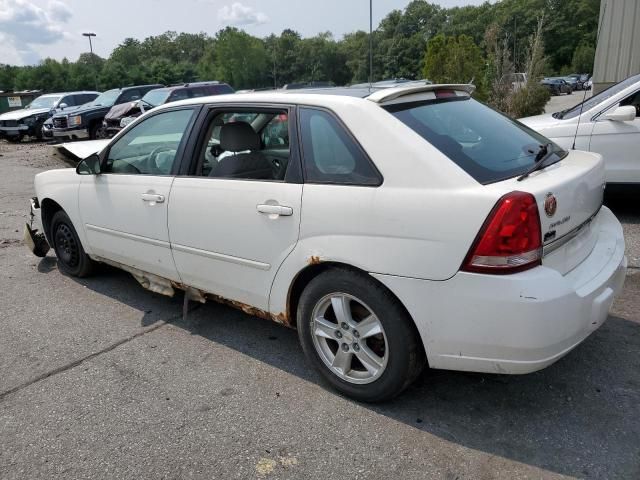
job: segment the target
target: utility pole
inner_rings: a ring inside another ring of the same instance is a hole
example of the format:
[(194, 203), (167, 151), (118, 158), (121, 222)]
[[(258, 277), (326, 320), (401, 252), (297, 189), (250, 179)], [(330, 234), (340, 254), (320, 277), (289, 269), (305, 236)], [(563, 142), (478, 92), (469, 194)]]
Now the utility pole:
[(373, 23), (372, 18), (372, 4), (373, 0), (369, 0), (370, 8), (369, 43), (369, 83), (371, 88), (373, 80), (373, 50), (372, 27)]
[(82, 35), (88, 38), (90, 46), (91, 57), (92, 59), (94, 70), (94, 74), (95, 86), (96, 92), (98, 89), (98, 84), (96, 67), (95, 62), (94, 63), (93, 60), (93, 55), (92, 42), (91, 38), (96, 36), (96, 34), (92, 32), (85, 32), (87, 33), (82, 33)]
[(517, 21), (515, 16), (514, 19), (514, 38), (513, 45), (514, 43), (513, 52), (513, 59), (514, 69), (516, 72), (518, 71), (517, 66), (517, 52), (516, 48), (517, 34)]
[(274, 85), (274, 89), (277, 89), (277, 85), (276, 68), (276, 43), (275, 45), (276, 40), (274, 38), (273, 53), (273, 71)]

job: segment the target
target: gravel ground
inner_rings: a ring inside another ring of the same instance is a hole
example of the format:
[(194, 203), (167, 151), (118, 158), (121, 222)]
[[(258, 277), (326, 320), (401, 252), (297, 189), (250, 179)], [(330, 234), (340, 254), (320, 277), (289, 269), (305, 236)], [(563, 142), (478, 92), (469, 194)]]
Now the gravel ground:
[(637, 190), (607, 194), (607, 202), (625, 223), (629, 257), (634, 265), (606, 323), (568, 356), (541, 372), (523, 376), (486, 375), (438, 371), (426, 372), (404, 395), (390, 403), (373, 406), (355, 403), (334, 393), (305, 364), (295, 332), (211, 302), (193, 310), (184, 322), (181, 315), (182, 302), (145, 291), (128, 274), (105, 268), (100, 275), (82, 281), (61, 275), (51, 254), (45, 259), (34, 258), (19, 242), (34, 174), (64, 164), (50, 155), (48, 146), (26, 143), (16, 146), (0, 143), (0, 381), (0, 479), (63, 478), (259, 478), (449, 479), (530, 478), (640, 478), (640, 210)]

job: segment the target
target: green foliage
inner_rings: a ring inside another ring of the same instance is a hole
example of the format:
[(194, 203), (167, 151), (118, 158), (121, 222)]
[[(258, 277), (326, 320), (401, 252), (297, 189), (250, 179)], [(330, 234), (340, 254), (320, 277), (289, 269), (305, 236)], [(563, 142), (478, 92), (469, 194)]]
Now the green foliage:
[(238, 90), (264, 84), (267, 62), (266, 50), (262, 41), (244, 32), (232, 27), (228, 27), (216, 33), (215, 42), (215, 47), (209, 50), (209, 58), (211, 63), (208, 67), (210, 75), (219, 80), (234, 85)]
[(436, 83), (475, 83), (477, 88), (477, 95), (484, 96), (484, 77), (485, 61), (481, 50), (474, 42), (472, 38), (466, 35), (452, 36), (447, 37), (443, 34), (439, 34), (428, 41), (425, 56), (423, 73), (424, 77)]
[[(228, 81), (236, 89), (280, 86), (293, 82), (329, 81), (339, 85), (364, 82), (369, 78), (369, 33), (362, 31), (352, 32), (337, 40), (328, 31), (309, 38), (302, 38), (298, 32), (288, 29), (261, 39), (234, 28), (226, 28), (211, 36), (206, 33), (179, 33), (170, 31), (143, 39), (125, 38), (106, 59), (86, 53), (74, 62), (45, 59), (39, 65), (22, 67), (0, 66), (0, 90), (27, 89), (59, 90), (107, 88), (146, 83), (175, 83), (202, 80)], [(546, 20), (541, 36), (544, 73), (590, 71), (597, 29), (600, 0), (504, 0), (462, 7), (446, 8), (425, 0), (411, 0), (404, 10), (392, 10), (373, 33), (374, 57), (373, 80), (396, 78), (417, 79), (427, 77), (435, 81), (469, 82), (473, 77), (480, 98), (489, 98), (494, 90), (493, 85), (504, 71), (524, 72), (529, 68), (530, 37), (537, 30), (537, 19), (544, 16)]]
[(515, 118), (519, 118), (541, 114), (544, 112), (544, 108), (550, 97), (548, 89), (537, 83), (529, 85), (514, 92), (510, 100), (510, 110), (508, 113)]
[(572, 62), (572, 68), (574, 72), (579, 73), (592, 73), (595, 55), (595, 48), (589, 45), (580, 45), (574, 52)]

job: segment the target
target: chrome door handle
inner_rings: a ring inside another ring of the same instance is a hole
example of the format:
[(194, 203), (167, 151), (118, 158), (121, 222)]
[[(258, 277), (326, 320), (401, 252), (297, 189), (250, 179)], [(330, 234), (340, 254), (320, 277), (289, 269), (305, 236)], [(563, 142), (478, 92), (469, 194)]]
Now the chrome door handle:
[(165, 201), (165, 197), (163, 195), (147, 193), (142, 193), (141, 196), (142, 201), (146, 202), (155, 203), (162, 203)]
[(259, 213), (274, 215), (286, 216), (290, 216), (293, 214), (293, 210), (291, 207), (278, 205), (260, 204), (256, 206)]

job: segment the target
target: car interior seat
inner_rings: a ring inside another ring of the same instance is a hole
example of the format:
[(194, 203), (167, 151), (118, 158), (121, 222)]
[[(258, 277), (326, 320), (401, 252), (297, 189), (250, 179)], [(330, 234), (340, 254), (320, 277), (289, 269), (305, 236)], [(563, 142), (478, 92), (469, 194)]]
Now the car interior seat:
[(226, 152), (233, 152), (233, 154), (220, 159), (217, 165), (211, 171), (209, 176), (213, 177), (236, 178), (265, 179), (272, 179), (274, 175), (274, 168), (271, 162), (260, 152), (261, 142), (259, 134), (246, 122), (233, 122), (222, 125), (220, 132), (220, 148)]

